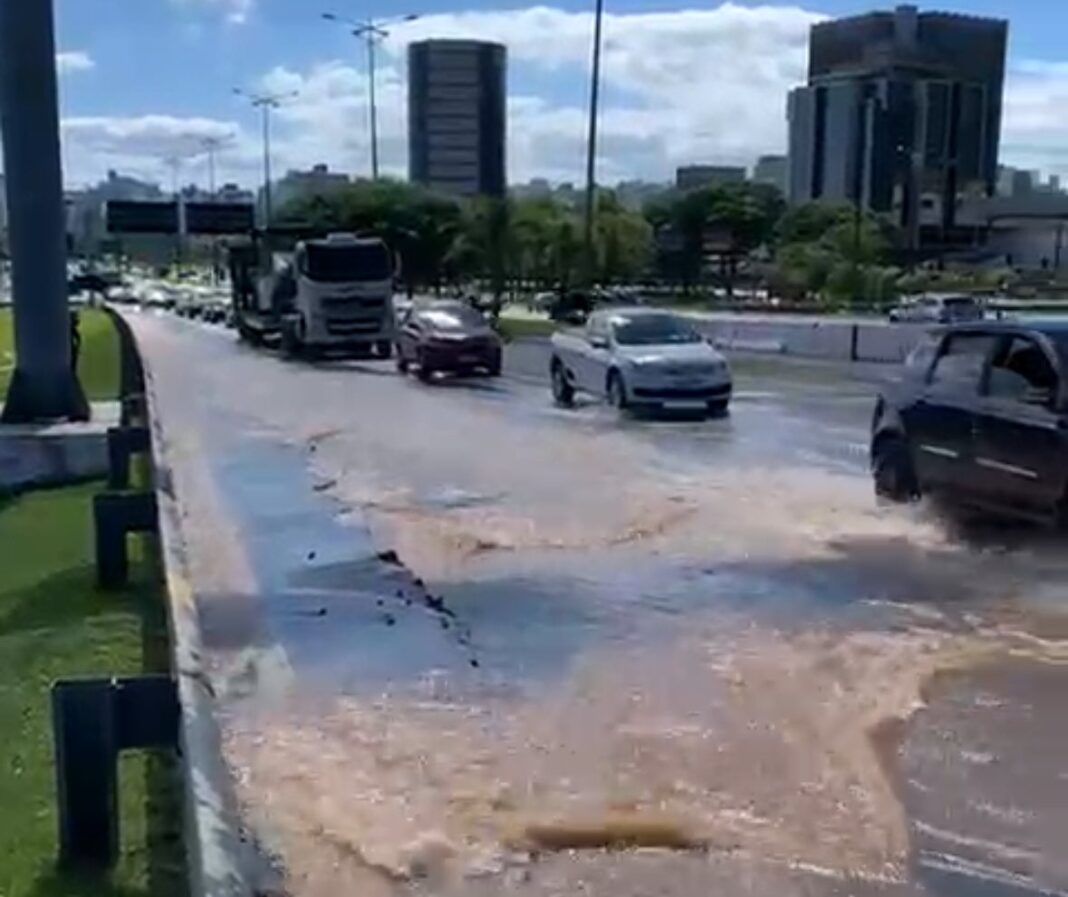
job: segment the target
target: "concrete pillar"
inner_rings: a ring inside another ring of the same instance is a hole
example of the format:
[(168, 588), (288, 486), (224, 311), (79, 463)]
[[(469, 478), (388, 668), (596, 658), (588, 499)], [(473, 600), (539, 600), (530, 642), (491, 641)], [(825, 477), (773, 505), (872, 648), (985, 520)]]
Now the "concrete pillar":
[(8, 205), (16, 363), (2, 418), (3, 422), (13, 423), (61, 419), (88, 419), (89, 409), (71, 365), (70, 329), (66, 264), (66, 233), (61, 171), (53, 10), (52, 0), (0, 0), (0, 119)]

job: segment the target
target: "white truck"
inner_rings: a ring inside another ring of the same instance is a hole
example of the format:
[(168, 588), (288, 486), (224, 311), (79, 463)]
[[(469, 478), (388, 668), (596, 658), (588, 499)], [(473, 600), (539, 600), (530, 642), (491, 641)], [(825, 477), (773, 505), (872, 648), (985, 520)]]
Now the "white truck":
[(276, 336), (283, 352), (292, 357), (329, 352), (340, 352), (389, 358), (392, 352), (395, 324), (393, 304), (393, 261), (388, 246), (379, 238), (337, 233), (322, 238), (301, 240), (290, 252), (268, 252), (263, 246), (237, 247), (230, 252), (235, 324), (242, 339), (257, 344)]
[(604, 398), (619, 410), (646, 408), (690, 410), (719, 416), (727, 411), (732, 393), (732, 375), (727, 361), (696, 329), (686, 318), (667, 312), (643, 307), (596, 310), (591, 314), (584, 329), (557, 332), (552, 338), (550, 373), (553, 396), (558, 405), (570, 406), (578, 391)]

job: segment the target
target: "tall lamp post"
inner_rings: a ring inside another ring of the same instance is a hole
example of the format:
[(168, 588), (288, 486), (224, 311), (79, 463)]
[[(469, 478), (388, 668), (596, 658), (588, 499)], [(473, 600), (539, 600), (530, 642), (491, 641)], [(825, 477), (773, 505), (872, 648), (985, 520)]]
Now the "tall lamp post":
[(363, 20), (351, 20), (328, 12), (321, 15), (325, 20), (337, 23), (351, 29), (352, 36), (366, 41), (369, 88), (369, 109), (372, 179), (377, 180), (379, 176), (376, 89), (376, 42), (389, 36), (386, 26), (397, 23), (414, 21), (420, 17), (416, 13), (387, 20), (375, 20), (371, 18)]
[(231, 134), (225, 137), (205, 137), (201, 142), (204, 151), (207, 155), (208, 166), (209, 188), (210, 197), (213, 202), (217, 199), (216, 178), (216, 158), (219, 151), (225, 148), (235, 139)]
[(270, 121), (271, 111), (280, 108), (283, 101), (294, 98), (300, 93), (296, 91), (280, 94), (252, 93), (239, 88), (234, 88), (235, 95), (242, 97), (249, 101), (253, 107), (260, 109), (262, 114), (264, 186), (264, 226), (269, 228), (272, 218), (271, 193), (271, 140)]
[(596, 155), (602, 35), (604, 0), (596, 0), (595, 11), (588, 133), (584, 230), (584, 244), (586, 275), (592, 284), (595, 268), (594, 227), (596, 176)]

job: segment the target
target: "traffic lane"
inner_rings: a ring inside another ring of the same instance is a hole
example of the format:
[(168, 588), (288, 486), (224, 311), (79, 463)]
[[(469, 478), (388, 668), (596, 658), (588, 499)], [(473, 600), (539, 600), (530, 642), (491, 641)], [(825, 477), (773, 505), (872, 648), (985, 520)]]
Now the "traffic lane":
[[(798, 461), (859, 472), (867, 463), (871, 414), (879, 387), (897, 375), (897, 366), (863, 365), (803, 361), (781, 357), (735, 353), (730, 356), (735, 389), (729, 418), (715, 419), (684, 414), (620, 415), (598, 400), (578, 394), (574, 410), (557, 410), (557, 415), (593, 429), (622, 429), (635, 438), (657, 447), (669, 462), (677, 456), (709, 459), (709, 450), (747, 458), (755, 464), (772, 463), (785, 454)], [(548, 396), (551, 346), (548, 340), (518, 340), (505, 348), (505, 375)], [(548, 400), (534, 395), (533, 403)]]
[[(611, 831), (597, 771), (613, 756), (610, 807), (630, 806), (618, 836), (737, 845), (782, 870), (800, 857), (834, 876), (852, 872), (898, 876), (910, 842), (906, 821), (866, 733), (875, 722), (910, 716), (924, 682), (940, 668), (988, 656), (1006, 638), (990, 628), (989, 615), (1022, 565), (1004, 554), (948, 597), (945, 585), (968, 572), (970, 556), (927, 519), (873, 509), (866, 478), (793, 463), (793, 444), (782, 443), (777, 470), (719, 454), (655, 463), (664, 453), (598, 416), (560, 414), (537, 392), (433, 390), (391, 377), (367, 378), (342, 369), (310, 370), (208, 339), (178, 325), (164, 334), (178, 351), (171, 377), (193, 412), (183, 426), (221, 440), (203, 455), (261, 473), (226, 501), (259, 576), (274, 568), (296, 581), (253, 595), (279, 650), (259, 653), (287, 659), (300, 696), (296, 708), (271, 695), (270, 678), (253, 666), (232, 694), (231, 754), (246, 783), (250, 811), (292, 865), (336, 892), (338, 879), (317, 869), (340, 846), (363, 853), (406, 881), (425, 865), (507, 864), (499, 849), (512, 825), (557, 846), (537, 869), (518, 863), (532, 893), (588, 864), (566, 860), (554, 850)], [(447, 638), (431, 607), (352, 582), (368, 552), (346, 541), (334, 501), (353, 524), (354, 509), (372, 523), (367, 530), (426, 576), (433, 591), (468, 629), (481, 659)], [(435, 757), (433, 781), (413, 780), (398, 756)], [(543, 516), (545, 492), (582, 517), (577, 525)], [(980, 622), (937, 620), (938, 607), (949, 598)], [(630, 861), (614, 856), (596, 864), (604, 888)], [(703, 731), (724, 749), (694, 767)], [(271, 462), (239, 455), (245, 442), (270, 444)], [(671, 827), (650, 811), (673, 794)], [(875, 563), (896, 588), (867, 586)], [(645, 490), (620, 502), (620, 483), (645, 482)], [(457, 820), (442, 794), (474, 808)], [(242, 478), (223, 468), (215, 478), (225, 491)], [(656, 867), (666, 882), (678, 872), (675, 856)], [(311, 602), (325, 601), (326, 614), (296, 615)], [(391, 815), (411, 800), (421, 808), (413, 818)], [(814, 818), (830, 850), (811, 845)], [(371, 818), (352, 811), (354, 801), (382, 811)], [(327, 825), (331, 838), (312, 837), (307, 860), (304, 838)], [(657, 770), (683, 770), (670, 783)]]

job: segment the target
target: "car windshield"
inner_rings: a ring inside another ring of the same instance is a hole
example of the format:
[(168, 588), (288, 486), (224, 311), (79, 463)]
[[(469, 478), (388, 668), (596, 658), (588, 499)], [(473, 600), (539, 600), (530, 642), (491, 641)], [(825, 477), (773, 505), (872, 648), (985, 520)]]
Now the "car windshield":
[(392, 275), (389, 253), (383, 244), (356, 244), (335, 246), (314, 243), (307, 245), (301, 273), (316, 281), (331, 283), (388, 280)]
[(630, 346), (698, 343), (703, 339), (692, 325), (675, 315), (663, 314), (661, 315), (642, 315), (631, 317), (615, 317), (611, 322), (616, 341), (621, 345)]
[(465, 306), (455, 306), (455, 307), (427, 309), (419, 313), (419, 317), (435, 329), (442, 330), (465, 330), (479, 328), (486, 326), (486, 321), (478, 311)]

